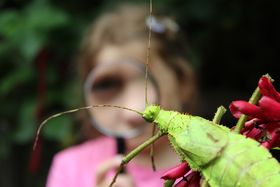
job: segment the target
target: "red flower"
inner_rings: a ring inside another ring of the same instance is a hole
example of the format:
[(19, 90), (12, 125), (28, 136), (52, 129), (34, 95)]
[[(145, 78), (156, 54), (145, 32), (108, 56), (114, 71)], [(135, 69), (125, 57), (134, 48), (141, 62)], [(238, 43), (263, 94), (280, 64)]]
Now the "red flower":
[(261, 77), (259, 81), (258, 86), (260, 89), (260, 91), (263, 96), (267, 96), (279, 102), (280, 102), (280, 93), (278, 93), (274, 87), (269, 79), (265, 76), (264, 76), (262, 77)]
[(173, 187), (199, 187), (200, 181), (200, 177), (201, 179), (199, 172), (191, 170), (188, 164), (189, 163), (184, 162), (172, 168), (165, 173), (163, 175), (161, 178), (167, 180), (173, 180), (175, 181), (176, 179), (183, 178)]
[(270, 81), (267, 77), (263, 76), (259, 81), (258, 86), (263, 97), (259, 100), (258, 105), (254, 105), (249, 103), (245, 101), (235, 101), (231, 103), (230, 107), (229, 107), (234, 117), (239, 118), (243, 114), (247, 115), (250, 119), (245, 123), (245, 127), (241, 131), (241, 133), (246, 136), (254, 139), (262, 143), (262, 145), (269, 149), (280, 146), (280, 93), (278, 93)]
[(231, 112), (232, 112), (233, 116), (237, 118), (240, 118), (241, 115), (244, 114), (252, 118), (263, 118), (261, 109), (257, 106), (249, 103), (245, 101), (240, 100), (238, 101), (233, 101), (229, 107)]
[(190, 171), (190, 168), (187, 162), (182, 162), (182, 163), (170, 169), (166, 172), (165, 172), (161, 178), (167, 180), (175, 180), (183, 176), (189, 171)]
[(199, 173), (200, 172), (190, 170), (186, 175), (187, 176), (185, 176), (173, 187), (200, 187), (200, 181), (201, 177)]
[(263, 114), (267, 121), (280, 121), (280, 103), (273, 99), (266, 96), (264, 96), (260, 99), (259, 104), (259, 105), (261, 109)]
[(278, 129), (274, 131), (271, 133), (271, 138), (263, 143), (261, 144), (268, 149), (270, 149), (274, 147), (276, 147), (280, 145), (280, 129)]

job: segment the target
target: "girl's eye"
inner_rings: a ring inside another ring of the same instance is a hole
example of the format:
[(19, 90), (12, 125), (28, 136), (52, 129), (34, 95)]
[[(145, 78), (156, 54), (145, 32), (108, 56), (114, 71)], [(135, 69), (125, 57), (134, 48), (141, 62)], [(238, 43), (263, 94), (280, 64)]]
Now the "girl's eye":
[(97, 102), (100, 101), (108, 101), (112, 99), (117, 96), (120, 92), (123, 86), (123, 82), (120, 78), (116, 77), (105, 77), (95, 81), (92, 85), (91, 89), (92, 97), (93, 97), (92, 99)]

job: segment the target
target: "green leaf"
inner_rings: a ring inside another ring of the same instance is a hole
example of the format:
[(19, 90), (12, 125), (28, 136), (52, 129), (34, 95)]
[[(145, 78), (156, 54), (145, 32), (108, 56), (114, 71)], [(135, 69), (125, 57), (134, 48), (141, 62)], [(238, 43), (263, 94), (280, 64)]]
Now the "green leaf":
[(16, 69), (15, 69), (11, 72), (5, 77), (1, 80), (0, 89), (0, 95), (4, 95), (9, 93), (9, 91), (10, 91), (19, 84), (21, 83), (25, 83), (31, 80), (32, 80), (34, 74), (33, 69), (32, 69), (28, 67), (24, 67)]
[(29, 31), (25, 31), (25, 33), (23, 33), (23, 37), (21, 40), (19, 47), (20, 50), (23, 58), (25, 62), (29, 63), (33, 62), (33, 61), (38, 53), (39, 50), (45, 45), (46, 37), (46, 36), (41, 33), (36, 33), (35, 31), (31, 30)]
[(22, 105), (22, 108), (20, 112), (19, 119), (19, 123), (13, 135), (13, 140), (17, 143), (24, 144), (29, 142), (32, 141), (35, 135), (36, 127), (36, 119), (35, 114), (36, 102), (33, 100), (29, 100)]
[(0, 159), (4, 159), (4, 158), (8, 157), (11, 151), (11, 145), (10, 141), (5, 139), (3, 141), (1, 137), (0, 146)]
[(29, 25), (29, 27), (42, 30), (47, 30), (52, 29), (56, 27), (60, 27), (67, 23), (68, 23), (69, 19), (67, 14), (63, 11), (49, 5), (47, 2), (43, 1), (33, 1), (33, 3), (28, 6), (24, 11), (24, 13), (26, 16), (26, 21)]
[(44, 128), (42, 132), (42, 133), (47, 139), (52, 140), (58, 141), (62, 141), (68, 137), (72, 135), (72, 124), (71, 120), (69, 116), (60, 116), (58, 117), (53, 119), (48, 122), (47, 123)]
[(12, 36), (13, 33), (16, 32), (16, 29), (19, 25), (20, 24), (18, 12), (11, 10), (7, 11), (2, 11), (0, 14), (0, 34), (6, 37)]
[(10, 54), (14, 53), (15, 49), (20, 52), (19, 56), (23, 58), (22, 61), (23, 62), (31, 63), (35, 57), (38, 52), (38, 50), (48, 43), (50, 36), (49, 32), (55, 29), (63, 27), (70, 22), (68, 14), (64, 11), (58, 9), (49, 5), (48, 1), (33, 1), (29, 4), (22, 10), (17, 11), (13, 10), (7, 10), (0, 13), (0, 35), (4, 39), (4, 43), (8, 43), (7, 48), (1, 46), (1, 51), (10, 51)]

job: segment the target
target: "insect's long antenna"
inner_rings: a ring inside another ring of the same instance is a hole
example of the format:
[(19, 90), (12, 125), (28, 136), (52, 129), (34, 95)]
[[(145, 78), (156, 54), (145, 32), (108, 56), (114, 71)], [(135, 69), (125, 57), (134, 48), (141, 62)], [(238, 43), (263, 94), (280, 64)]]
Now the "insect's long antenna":
[[(152, 11), (153, 7), (152, 6), (152, 0), (150, 0), (149, 9), (150, 7), (149, 14), (149, 21), (148, 19), (149, 27), (148, 45), (147, 50), (147, 55), (145, 67), (145, 106), (147, 107), (149, 105), (148, 98), (147, 81), (148, 83), (148, 66), (150, 58), (151, 39), (151, 33), (152, 35), (151, 29), (152, 31), (152, 20), (153, 22), (152, 15)], [(151, 145), (150, 153), (152, 165), (153, 170), (155, 171), (156, 169), (154, 159), (154, 144)], [(153, 124), (153, 127), (152, 136), (154, 136), (155, 130), (155, 124)]]
[(86, 110), (98, 107), (108, 107), (124, 109), (130, 111), (134, 112), (142, 116), (143, 114), (143, 113), (136, 110), (125, 107), (114, 105), (109, 105), (103, 104), (105, 105), (92, 105), (78, 108), (66, 111), (52, 115), (46, 119), (40, 124), (38, 129), (36, 133), (36, 136), (35, 141), (33, 146), (33, 150), (35, 150), (41, 130), (46, 123), (50, 120), (54, 118), (58, 117), (65, 114), (77, 112), (81, 110)]
[(149, 30), (148, 43), (147, 52), (145, 68), (145, 103), (146, 107), (147, 107), (149, 103), (148, 102), (148, 98), (147, 94), (148, 96), (147, 90), (148, 74), (148, 67), (150, 56), (151, 41), (151, 37), (152, 31), (151, 33), (152, 21), (152, 0), (150, 0), (150, 4), (149, 6), (150, 8), (148, 22), (149, 26)]

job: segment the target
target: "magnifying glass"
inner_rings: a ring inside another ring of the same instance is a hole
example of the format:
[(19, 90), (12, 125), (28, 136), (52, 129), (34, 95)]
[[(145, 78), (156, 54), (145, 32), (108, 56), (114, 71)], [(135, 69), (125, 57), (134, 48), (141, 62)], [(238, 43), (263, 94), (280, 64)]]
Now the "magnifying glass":
[[(89, 74), (84, 85), (84, 91), (87, 104), (92, 105), (96, 105), (101, 104), (122, 106), (143, 112), (145, 108), (145, 64), (136, 60), (127, 59), (125, 60), (110, 62), (103, 62), (98, 64)], [(97, 130), (105, 135), (115, 138), (117, 147), (117, 154), (124, 154), (126, 150), (125, 145), (125, 139), (135, 138), (145, 131), (148, 125), (140, 115), (140, 117), (136, 124), (125, 121), (123, 115), (131, 111), (123, 111), (120, 109), (108, 107), (101, 107), (90, 110), (90, 115), (92, 119), (92, 123)], [(156, 82), (150, 74), (148, 74), (147, 88), (148, 92), (148, 99), (149, 103), (159, 103), (159, 94)], [(128, 114), (131, 115), (139, 115), (137, 114)]]

